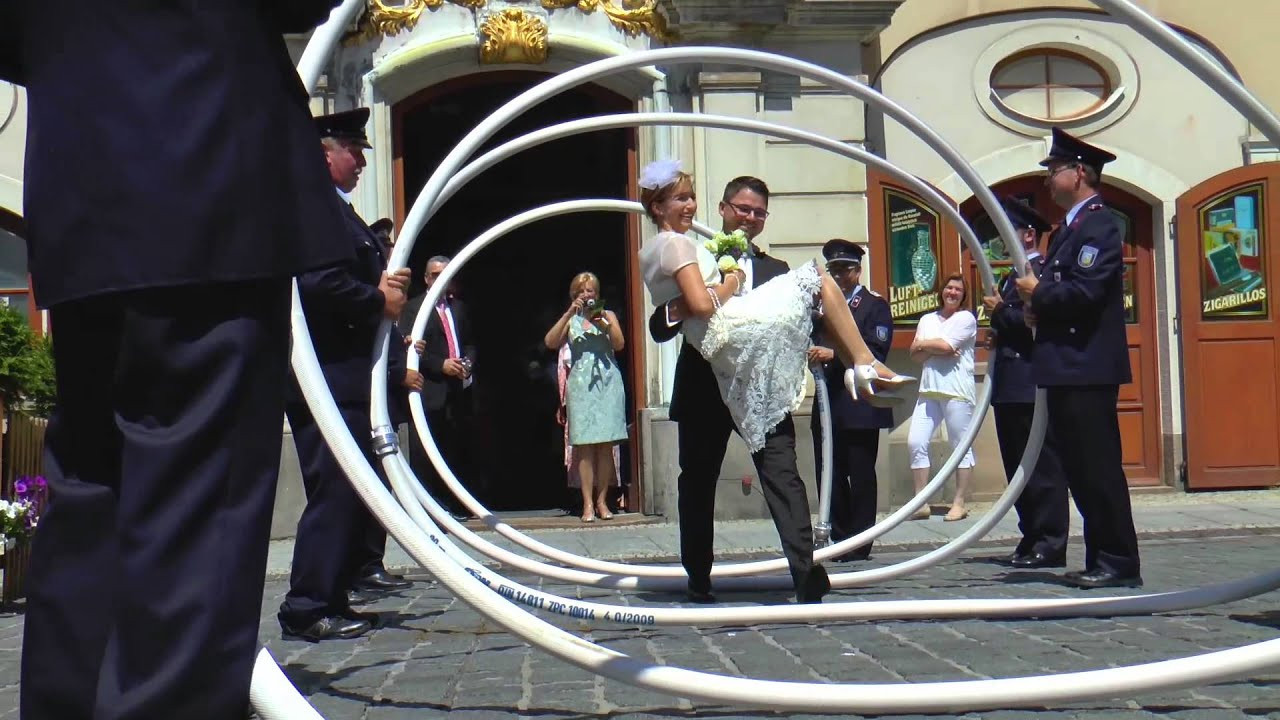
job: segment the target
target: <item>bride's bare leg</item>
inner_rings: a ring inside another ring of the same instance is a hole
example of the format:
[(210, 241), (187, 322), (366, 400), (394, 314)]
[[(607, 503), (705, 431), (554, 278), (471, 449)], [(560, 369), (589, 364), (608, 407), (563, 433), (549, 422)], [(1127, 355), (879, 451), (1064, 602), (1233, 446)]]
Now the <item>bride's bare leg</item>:
[(824, 272), (821, 276), (822, 284), (820, 293), (824, 310), (823, 324), (835, 346), (835, 350), (847, 367), (872, 364), (876, 359), (866, 345), (853, 319), (843, 293), (830, 276)]
[(829, 337), (834, 338), (835, 350), (848, 368), (857, 365), (871, 365), (882, 380), (893, 380), (898, 375), (883, 363), (878, 362), (865, 343), (857, 327), (843, 293), (829, 274), (822, 273), (821, 296), (824, 310), (823, 323)]

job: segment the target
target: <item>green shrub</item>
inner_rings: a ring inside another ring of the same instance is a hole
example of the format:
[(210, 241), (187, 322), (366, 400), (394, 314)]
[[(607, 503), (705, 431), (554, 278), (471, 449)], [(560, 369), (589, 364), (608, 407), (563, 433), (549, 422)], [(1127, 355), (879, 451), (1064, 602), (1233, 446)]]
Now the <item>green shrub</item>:
[(51, 342), (46, 338), (32, 331), (22, 313), (7, 306), (0, 306), (0, 397), (6, 408), (23, 408), (36, 416), (47, 417), (52, 409), (55, 397), (55, 378)]

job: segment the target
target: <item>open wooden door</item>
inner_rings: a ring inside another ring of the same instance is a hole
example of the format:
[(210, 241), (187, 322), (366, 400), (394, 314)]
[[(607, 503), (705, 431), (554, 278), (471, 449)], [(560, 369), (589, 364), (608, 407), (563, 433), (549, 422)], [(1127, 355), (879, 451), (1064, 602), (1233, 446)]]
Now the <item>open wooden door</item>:
[(1269, 283), (1280, 269), (1280, 247), (1269, 234), (1280, 220), (1280, 163), (1263, 163), (1226, 172), (1188, 191), (1177, 203), (1177, 233), (1185, 413), (1185, 441), (1188, 489), (1255, 488), (1280, 485), (1280, 390), (1278, 386), (1280, 327)]
[[(1126, 331), (1133, 381), (1119, 388), (1117, 412), (1122, 438), (1122, 462), (1130, 487), (1162, 485), (1159, 425), (1158, 351), (1155, 337), (1154, 242), (1151, 205), (1120, 188), (1105, 184), (1101, 194), (1121, 225), (1124, 237)], [(1006, 181), (993, 187), (998, 196), (1011, 196), (1028, 203), (1055, 226), (1065, 218), (1065, 211), (1053, 203), (1044, 184), (1044, 174), (1038, 174)], [(974, 197), (961, 204), (961, 213), (974, 227), (998, 280), (1012, 270), (1009, 256), (985, 211)], [(971, 286), (978, 287), (977, 265), (965, 247), (962, 253)], [(972, 308), (979, 319), (980, 327), (990, 327), (979, 299), (974, 297)], [(1047, 234), (1040, 242), (1041, 253), (1047, 245)]]

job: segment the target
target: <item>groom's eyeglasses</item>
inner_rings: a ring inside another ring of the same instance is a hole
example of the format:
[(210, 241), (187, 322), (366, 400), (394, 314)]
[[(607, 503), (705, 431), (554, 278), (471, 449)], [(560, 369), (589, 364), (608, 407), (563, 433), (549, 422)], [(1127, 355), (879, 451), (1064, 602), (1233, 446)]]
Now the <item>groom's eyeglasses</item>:
[(769, 212), (763, 209), (734, 203), (728, 203), (739, 215), (746, 216), (753, 216), (763, 220), (769, 216)]

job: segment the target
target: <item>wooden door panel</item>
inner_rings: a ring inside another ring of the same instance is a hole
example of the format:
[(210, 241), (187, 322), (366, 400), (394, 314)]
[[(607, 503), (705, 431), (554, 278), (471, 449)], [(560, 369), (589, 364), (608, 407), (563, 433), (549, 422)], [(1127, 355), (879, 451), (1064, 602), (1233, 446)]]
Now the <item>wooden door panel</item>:
[[(1277, 441), (1277, 384), (1275, 374), (1257, 372), (1258, 368), (1275, 367), (1276, 355), (1274, 343), (1266, 340), (1220, 340), (1200, 343), (1199, 381), (1202, 387), (1235, 387), (1235, 391), (1222, 398), (1206, 396), (1201, 404), (1197, 419), (1203, 426), (1205, 445), (1203, 460), (1207, 467), (1217, 469), (1260, 467), (1280, 465), (1280, 445)], [(1248, 391), (1240, 391), (1246, 377)]]
[(1129, 346), (1129, 356), (1132, 378), (1132, 382), (1119, 386), (1118, 403), (1142, 403), (1142, 391), (1144, 378), (1143, 351), (1141, 347)]
[(1143, 437), (1145, 420), (1144, 413), (1141, 409), (1135, 410), (1119, 410), (1117, 414), (1122, 440), (1122, 464), (1128, 468), (1144, 467), (1147, 463), (1145, 455), (1146, 444)]
[(1178, 202), (1178, 261), (1186, 417), (1184, 423), (1188, 487), (1192, 489), (1266, 487), (1280, 485), (1280, 394), (1277, 378), (1277, 346), (1280, 342), (1280, 321), (1271, 288), (1280, 269), (1280, 253), (1273, 230), (1280, 218), (1280, 163), (1263, 163), (1228, 171), (1188, 191)]

